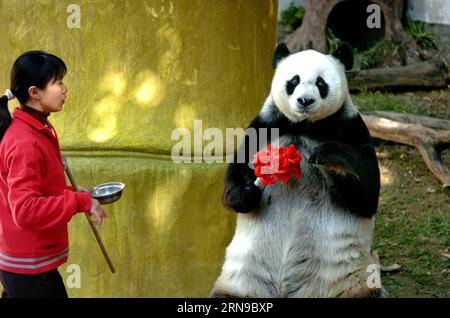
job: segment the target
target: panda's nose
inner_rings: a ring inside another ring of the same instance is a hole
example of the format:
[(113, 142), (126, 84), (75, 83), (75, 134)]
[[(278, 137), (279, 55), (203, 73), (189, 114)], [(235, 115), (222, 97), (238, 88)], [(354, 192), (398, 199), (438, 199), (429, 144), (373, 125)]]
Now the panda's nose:
[(298, 98), (297, 101), (299, 104), (305, 107), (306, 107), (314, 103), (315, 101), (315, 99), (309, 98)]

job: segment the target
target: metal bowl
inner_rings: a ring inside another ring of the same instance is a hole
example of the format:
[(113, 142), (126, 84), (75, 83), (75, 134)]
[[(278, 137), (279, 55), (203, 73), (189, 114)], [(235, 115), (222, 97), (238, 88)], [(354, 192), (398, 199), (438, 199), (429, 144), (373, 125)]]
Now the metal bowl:
[(104, 183), (96, 186), (89, 190), (91, 197), (98, 200), (100, 204), (109, 204), (119, 200), (125, 187), (125, 184), (120, 182), (107, 182), (109, 183)]

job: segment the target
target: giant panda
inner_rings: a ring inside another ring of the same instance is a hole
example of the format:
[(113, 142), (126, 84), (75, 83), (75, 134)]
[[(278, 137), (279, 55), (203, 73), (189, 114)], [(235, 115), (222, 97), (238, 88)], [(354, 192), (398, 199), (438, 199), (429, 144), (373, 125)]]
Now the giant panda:
[[(274, 76), (269, 94), (261, 110), (247, 128), (268, 128), (268, 141), (258, 141), (258, 150), (264, 149), (268, 143), (279, 146), (294, 144), (302, 156), (301, 166), (302, 178), (298, 180), (294, 178), (284, 184), (277, 183), (261, 188), (255, 185), (255, 176), (251, 164), (254, 153), (249, 153), (249, 138), (245, 138), (228, 167), (225, 176), (222, 202), (225, 207), (238, 213), (235, 235), (226, 250), (225, 260), (220, 274), (211, 292), (210, 297), (381, 297), (385, 289), (378, 285), (369, 284), (368, 280), (374, 273), (372, 250), (374, 230), (374, 216), (378, 206), (380, 179), (376, 154), (369, 132), (351, 99), (344, 69), (351, 69), (353, 62), (351, 48), (344, 42), (331, 56), (312, 50), (307, 50), (292, 54), (284, 43), (280, 43), (275, 50), (273, 57)], [(278, 128), (278, 135), (275, 141), (270, 132), (270, 128)], [(237, 160), (239, 152), (245, 152), (245, 163)]]

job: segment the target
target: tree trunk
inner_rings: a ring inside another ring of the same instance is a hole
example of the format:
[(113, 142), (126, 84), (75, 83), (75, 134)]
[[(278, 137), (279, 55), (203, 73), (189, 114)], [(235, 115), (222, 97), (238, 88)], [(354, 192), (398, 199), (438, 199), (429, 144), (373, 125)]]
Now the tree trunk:
[(296, 52), (309, 49), (313, 49), (323, 53), (328, 53), (328, 47), (326, 39), (326, 29), (328, 17), (331, 11), (336, 4), (345, 0), (321, 0), (317, 1), (309, 0), (305, 0), (304, 4), (305, 14), (302, 24), (293, 34), (287, 36), (285, 40), (291, 52)]
[[(403, 13), (403, 0), (369, 0), (373, 3), (379, 5), (385, 21), (385, 33), (382, 42), (383, 51), (379, 59), (382, 66), (391, 67), (399, 66), (416, 63), (424, 60), (416, 43), (404, 30), (401, 21)], [(329, 50), (326, 38), (327, 22), (331, 12), (337, 4), (346, 1), (353, 1), (357, 6), (358, 0), (304, 0), (305, 15), (302, 24), (293, 34), (286, 36), (285, 41), (291, 51), (296, 52), (307, 49), (314, 49), (326, 54)]]

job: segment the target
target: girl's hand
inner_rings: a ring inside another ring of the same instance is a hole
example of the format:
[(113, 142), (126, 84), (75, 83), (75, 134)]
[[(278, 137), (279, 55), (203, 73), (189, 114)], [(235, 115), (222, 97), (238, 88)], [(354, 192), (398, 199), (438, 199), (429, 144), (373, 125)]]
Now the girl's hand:
[(107, 217), (106, 213), (98, 201), (98, 200), (91, 198), (91, 206), (90, 215), (95, 215), (96, 217), (95, 221), (93, 222), (95, 226), (96, 225), (100, 225), (103, 219)]
[(89, 192), (89, 190), (88, 189), (81, 186), (78, 186), (78, 191), (81, 192)]
[[(97, 199), (91, 198), (91, 209), (89, 213), (91, 215), (93, 215), (97, 218), (93, 221), (94, 225), (100, 225), (103, 219), (107, 217), (106, 213), (98, 201)], [(89, 192), (89, 190), (81, 186), (77, 186), (79, 192)]]

